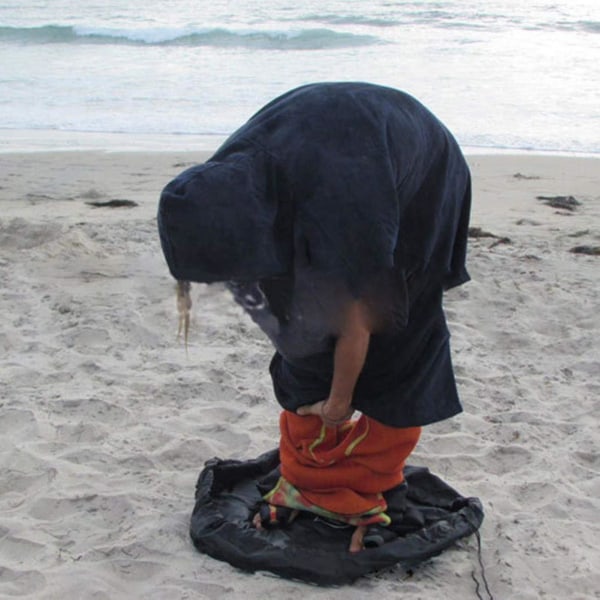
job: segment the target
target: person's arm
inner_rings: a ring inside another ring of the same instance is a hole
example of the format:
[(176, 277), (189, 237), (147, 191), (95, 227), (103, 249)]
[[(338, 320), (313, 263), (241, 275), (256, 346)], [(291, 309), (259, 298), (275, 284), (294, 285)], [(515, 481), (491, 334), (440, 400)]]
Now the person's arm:
[(371, 332), (371, 325), (365, 305), (358, 300), (347, 305), (340, 332), (337, 338), (334, 353), (334, 371), (329, 395), (327, 399), (312, 405), (300, 407), (296, 413), (300, 415), (308, 415), (312, 414), (321, 416), (326, 425), (332, 426), (351, 416), (352, 412), (351, 404), (356, 383), (364, 365), (368, 350)]

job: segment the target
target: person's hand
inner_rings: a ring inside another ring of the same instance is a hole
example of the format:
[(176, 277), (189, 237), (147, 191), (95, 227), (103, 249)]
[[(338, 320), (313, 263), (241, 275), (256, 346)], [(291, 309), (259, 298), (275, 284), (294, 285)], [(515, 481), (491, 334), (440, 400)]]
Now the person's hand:
[(327, 427), (335, 427), (343, 423), (351, 417), (354, 411), (349, 402), (335, 402), (331, 398), (309, 405), (303, 406), (297, 409), (296, 414), (303, 416), (314, 415), (319, 416)]

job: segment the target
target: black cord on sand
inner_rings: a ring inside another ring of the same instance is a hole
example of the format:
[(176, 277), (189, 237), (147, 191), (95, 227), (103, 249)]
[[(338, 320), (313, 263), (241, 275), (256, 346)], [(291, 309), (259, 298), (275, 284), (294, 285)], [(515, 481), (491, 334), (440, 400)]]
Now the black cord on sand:
[[(482, 558), (481, 539), (479, 531), (475, 531), (477, 542), (477, 555), (481, 573), (481, 577), (486, 591), (489, 597), (489, 600), (495, 600), (489, 588), (485, 573), (485, 569)], [(471, 576), (476, 585), (476, 593), (479, 600), (485, 600), (480, 593), (480, 583), (475, 574), (475, 570), (472, 569)]]

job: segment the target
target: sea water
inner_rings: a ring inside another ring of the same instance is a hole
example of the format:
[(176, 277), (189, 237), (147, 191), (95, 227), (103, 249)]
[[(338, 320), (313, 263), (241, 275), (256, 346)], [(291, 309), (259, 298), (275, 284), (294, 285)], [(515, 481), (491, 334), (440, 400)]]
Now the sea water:
[(65, 147), (172, 149), (213, 148), (270, 99), (298, 85), (318, 81), (362, 80), (396, 87), (417, 97), (445, 122), (465, 148), (600, 153), (600, 2), (596, 0), (466, 0), (462, 1), (322, 0), (29, 0), (0, 0), (0, 151)]

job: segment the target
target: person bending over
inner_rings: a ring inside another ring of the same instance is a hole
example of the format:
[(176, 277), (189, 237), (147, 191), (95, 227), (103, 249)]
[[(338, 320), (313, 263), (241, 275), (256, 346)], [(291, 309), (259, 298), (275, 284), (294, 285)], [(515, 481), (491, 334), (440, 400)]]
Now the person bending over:
[(389, 499), (405, 490), (403, 467), (420, 436), (421, 427), (453, 416), (461, 411), (451, 363), (448, 331), (442, 305), (443, 291), (469, 280), (465, 264), (471, 194), (469, 169), (455, 139), (439, 120), (412, 96), (393, 89), (360, 82), (310, 83), (271, 101), (230, 137), (206, 163), (186, 170), (164, 187), (159, 204), (158, 224), (162, 248), (171, 273), (178, 282), (178, 303), (186, 329), (189, 318), (189, 282), (225, 282), (233, 296), (271, 340), (276, 350), (269, 367), (276, 397), (283, 410), (280, 416), (280, 476), (252, 521), (257, 528), (286, 525), (302, 510), (357, 526), (349, 550), (362, 550), (365, 533), (371, 527), (392, 527), (403, 514), (389, 505)]

